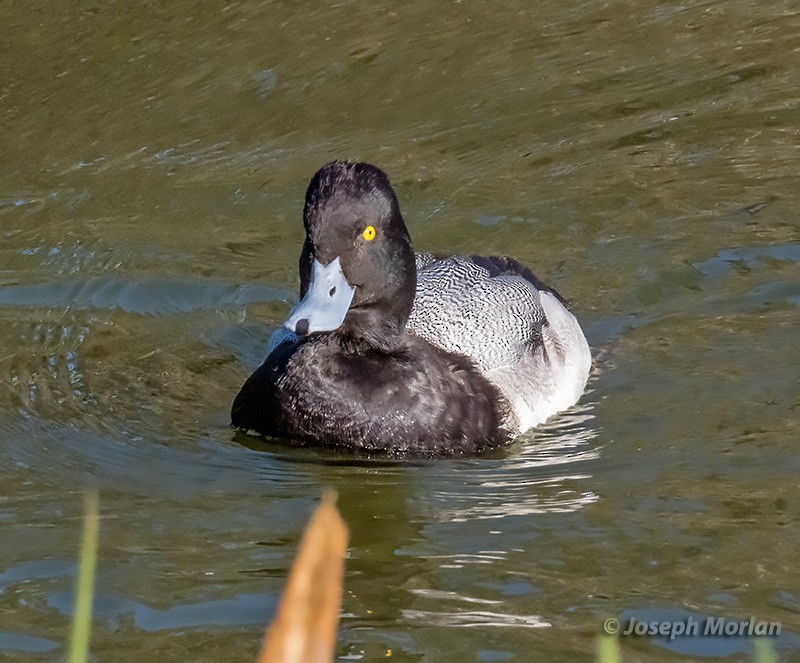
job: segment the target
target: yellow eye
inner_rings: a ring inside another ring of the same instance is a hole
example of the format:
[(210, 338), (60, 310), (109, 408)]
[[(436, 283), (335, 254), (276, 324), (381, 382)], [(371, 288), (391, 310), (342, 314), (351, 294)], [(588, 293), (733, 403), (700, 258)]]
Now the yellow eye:
[(362, 234), (363, 238), (367, 241), (371, 241), (375, 238), (376, 234), (376, 230), (375, 230), (374, 226), (370, 225), (365, 228)]

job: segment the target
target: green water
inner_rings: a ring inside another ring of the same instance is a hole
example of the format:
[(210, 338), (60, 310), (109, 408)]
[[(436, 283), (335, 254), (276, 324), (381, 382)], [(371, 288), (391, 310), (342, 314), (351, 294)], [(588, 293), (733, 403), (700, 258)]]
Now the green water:
[[(99, 488), (101, 523), (92, 650), (97, 661), (253, 661), (304, 524), (325, 486), (334, 486), (351, 533), (338, 660), (453, 661), (591, 661), (603, 619), (755, 618), (783, 624), (775, 646), (781, 660), (800, 660), (800, 353), (798, 341), (800, 297), (800, 14), (793, 2), (616, 2), (200, 3), (90, 3), (5, 3), (1, 8), (0, 62), (0, 660), (63, 660), (70, 624), (84, 488)], [(378, 462), (291, 450), (233, 432), (227, 422), (230, 402), (296, 298), (302, 195), (312, 173), (327, 160), (345, 157), (369, 160), (390, 173), (417, 249), (445, 252), (513, 255), (572, 300), (597, 358), (593, 378), (580, 405), (493, 458), (418, 463)], [(624, 661), (750, 660), (750, 644), (743, 638), (621, 638)]]

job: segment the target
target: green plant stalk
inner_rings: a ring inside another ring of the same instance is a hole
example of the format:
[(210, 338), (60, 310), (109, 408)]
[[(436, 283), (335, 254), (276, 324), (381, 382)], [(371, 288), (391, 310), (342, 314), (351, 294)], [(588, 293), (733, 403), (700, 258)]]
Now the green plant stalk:
[(612, 635), (601, 634), (597, 636), (596, 647), (596, 659), (597, 663), (620, 663), (621, 659), (619, 645), (617, 637)]
[(90, 638), (95, 574), (99, 524), (98, 493), (94, 490), (90, 490), (85, 494), (84, 503), (84, 514), (78, 575), (68, 660), (69, 663), (85, 663), (88, 658), (88, 651)]
[(766, 638), (758, 637), (753, 640), (754, 658), (755, 663), (777, 663), (778, 659), (774, 649), (769, 641)]

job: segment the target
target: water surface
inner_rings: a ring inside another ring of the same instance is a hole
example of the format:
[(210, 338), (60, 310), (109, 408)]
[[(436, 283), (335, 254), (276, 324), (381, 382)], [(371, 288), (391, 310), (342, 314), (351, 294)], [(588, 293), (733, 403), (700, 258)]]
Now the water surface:
[[(782, 622), (782, 634), (773, 641), (782, 660), (800, 660), (798, 309), (800, 305), (798, 9), (790, 2), (542, 2), (365, 3), (101, 4), (83, 1), (66, 7), (14, 2), (4, 4), (0, 91), (0, 473), (0, 659), (62, 661), (70, 621), (83, 489), (99, 487), (102, 517), (92, 651), (98, 660), (253, 660), (306, 520), (326, 485), (336, 488), (351, 535), (338, 654), (340, 660), (465, 661), (588, 660), (605, 617), (674, 618), (709, 615)], [(302, 196), (309, 177), (327, 160), (345, 157), (371, 160), (390, 174), (417, 249), (513, 255), (570, 298), (595, 352), (595, 373), (580, 404), (495, 457), (434, 462), (390, 462), (295, 450), (233, 432), (228, 405), (296, 298)], [(746, 639), (622, 639), (624, 660), (751, 660)]]

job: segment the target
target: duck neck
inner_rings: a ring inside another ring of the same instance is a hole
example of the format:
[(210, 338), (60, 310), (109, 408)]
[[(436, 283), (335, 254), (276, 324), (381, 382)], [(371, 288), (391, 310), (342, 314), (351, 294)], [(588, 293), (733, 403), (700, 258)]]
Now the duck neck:
[(378, 307), (369, 306), (351, 309), (341, 327), (334, 332), (341, 347), (346, 351), (359, 352), (370, 350), (392, 351), (401, 344), (401, 339), (404, 334), (408, 313), (401, 317), (388, 315), (386, 311)]

